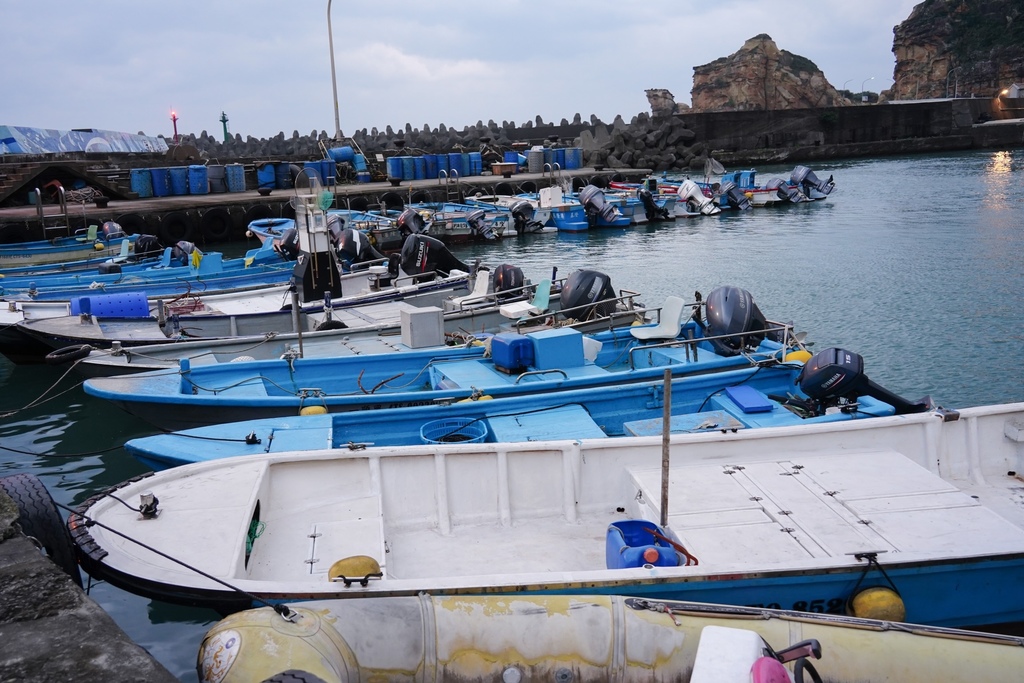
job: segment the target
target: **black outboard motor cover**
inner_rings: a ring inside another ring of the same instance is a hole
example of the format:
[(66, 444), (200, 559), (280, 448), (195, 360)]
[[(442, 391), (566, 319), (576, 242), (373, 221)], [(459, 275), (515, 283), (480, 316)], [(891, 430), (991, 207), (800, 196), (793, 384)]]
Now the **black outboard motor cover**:
[(292, 226), (284, 231), (278, 241), (274, 244), (273, 248), (287, 260), (292, 261), (296, 260), (300, 252), (299, 237), (297, 230)]
[(401, 268), (406, 274), (414, 276), (433, 271), (443, 276), (449, 275), (451, 271), (456, 269), (469, 273), (470, 267), (456, 258), (439, 239), (420, 234), (412, 234), (406, 238), (401, 250), (400, 259)]
[(108, 240), (118, 238), (124, 238), (126, 235), (122, 227), (117, 223), (113, 221), (105, 221), (101, 227), (101, 232), (105, 240)]
[(805, 194), (809, 194), (806, 189), (811, 188), (827, 196), (834, 189), (835, 185), (832, 175), (825, 181), (820, 180), (810, 168), (798, 164), (791, 173), (791, 180), (793, 184), (798, 186), (805, 190)]
[(347, 268), (354, 264), (377, 260), (381, 260), (385, 258), (382, 254), (377, 251), (363, 232), (352, 228), (346, 228), (341, 231), (336, 242), (338, 254), (343, 266)]
[(337, 244), (345, 227), (346, 220), (341, 215), (334, 213), (328, 213), (326, 219), (326, 225), (331, 234), (332, 240), (336, 244)]
[(491, 240), (497, 238), (489, 222), (486, 217), (486, 212), (482, 209), (476, 209), (468, 213), (466, 217), (468, 223), (473, 233), (486, 239)]
[(561, 310), (582, 308), (567, 314), (576, 319), (581, 320), (597, 317), (609, 316), (615, 312), (617, 305), (615, 298), (615, 291), (611, 284), (610, 278), (605, 274), (597, 271), (584, 269), (572, 272), (566, 279), (561, 292)]
[(726, 181), (721, 184), (719, 191), (730, 207), (740, 210), (747, 210), (751, 208), (750, 200), (736, 184), (734, 181)]
[(667, 220), (669, 217), (668, 211), (662, 207), (657, 206), (651, 191), (645, 187), (637, 188), (636, 194), (644, 207), (646, 216), (649, 221), (660, 220)]
[[(522, 288), (525, 283), (525, 277), (521, 268), (510, 264), (502, 264), (495, 269), (492, 278), (492, 289), (499, 301), (522, 295)], [(510, 293), (509, 290), (515, 290)]]
[(617, 218), (618, 212), (614, 205), (607, 203), (603, 190), (593, 185), (587, 185), (579, 191), (578, 195), (580, 203), (584, 206), (588, 219), (589, 225), (594, 226), (599, 218), (603, 218), (607, 222), (612, 222)]
[(722, 286), (711, 291), (706, 300), (706, 335), (711, 337), (729, 334), (726, 338), (709, 340), (716, 353), (725, 356), (736, 356), (748, 347), (756, 347), (765, 338), (766, 319), (747, 290), (733, 286)]
[(930, 397), (925, 397), (915, 402), (908, 401), (872, 382), (863, 372), (863, 359), (859, 354), (839, 348), (833, 347), (817, 353), (807, 361), (795, 381), (809, 398), (817, 403), (817, 412), (823, 413), (827, 407), (838, 405), (842, 401), (856, 402), (859, 395), (866, 395), (894, 406), (896, 415), (924, 412), (934, 407)]
[(134, 246), (134, 255), (139, 259), (158, 256), (163, 252), (164, 247), (156, 236), (147, 234), (141, 234), (136, 238)]
[(765, 189), (774, 189), (779, 198), (794, 203), (806, 202), (808, 199), (797, 186), (791, 185), (781, 178), (776, 177), (768, 180), (765, 184)]
[(399, 228), (402, 235), (420, 234), (428, 232), (429, 227), (424, 218), (415, 209), (407, 208), (402, 211), (397, 220), (396, 223)]
[(514, 220), (514, 226), (517, 234), (521, 234), (538, 231), (544, 227), (540, 222), (534, 219), (536, 213), (533, 204), (525, 200), (521, 200), (512, 204), (509, 208)]

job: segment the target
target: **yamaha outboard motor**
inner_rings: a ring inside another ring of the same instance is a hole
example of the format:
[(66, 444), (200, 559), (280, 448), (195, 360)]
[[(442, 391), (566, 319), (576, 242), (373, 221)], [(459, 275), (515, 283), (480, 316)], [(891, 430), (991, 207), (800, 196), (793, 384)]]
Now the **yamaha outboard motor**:
[(584, 269), (572, 272), (566, 279), (561, 292), (561, 307), (563, 311), (573, 309), (568, 315), (579, 320), (583, 320), (595, 317), (604, 317), (613, 314), (617, 307), (615, 292), (607, 275), (597, 271)]
[(429, 226), (421, 214), (415, 210), (407, 207), (399, 216), (396, 223), (399, 228), (402, 235), (407, 236), (413, 234), (423, 234), (428, 231)]
[(202, 252), (198, 250), (194, 243), (182, 240), (178, 242), (172, 247), (171, 258), (171, 263), (185, 266), (190, 264), (190, 258), (192, 254), (198, 251), (201, 256)]
[(708, 340), (717, 354), (725, 356), (735, 356), (749, 348), (756, 348), (766, 336), (767, 321), (748, 291), (734, 286), (723, 286), (712, 290), (706, 300), (706, 315), (705, 332), (708, 337), (726, 336), (725, 338)]
[(419, 234), (413, 234), (406, 238), (401, 250), (400, 259), (400, 267), (406, 274), (414, 276), (433, 271), (443, 276), (448, 276), (452, 271), (457, 269), (467, 273), (471, 272), (470, 267), (456, 258), (439, 239)]
[(134, 254), (137, 259), (141, 259), (158, 256), (163, 252), (164, 247), (156, 236), (148, 234), (141, 234), (136, 238), (134, 246)]
[(337, 245), (345, 226), (346, 221), (341, 215), (334, 213), (328, 213), (326, 219), (326, 225), (330, 233), (331, 233), (332, 241)]
[(666, 209), (657, 205), (654, 200), (652, 192), (645, 187), (637, 188), (636, 195), (644, 207), (646, 216), (649, 221), (662, 220), (668, 220), (670, 216)]
[(719, 192), (724, 203), (730, 207), (739, 210), (747, 210), (751, 208), (751, 203), (749, 197), (732, 181), (726, 181), (720, 184)]
[(105, 240), (109, 240), (117, 238), (124, 238), (126, 235), (122, 227), (117, 223), (113, 221), (105, 221), (101, 227), (101, 232)]
[(806, 202), (808, 199), (797, 186), (791, 185), (781, 178), (776, 177), (768, 180), (765, 184), (766, 189), (775, 190), (777, 195), (780, 199), (794, 203)]
[[(839, 348), (832, 347), (817, 353), (807, 361), (795, 381), (814, 404), (813, 409), (819, 414), (823, 414), (827, 408), (847, 403), (854, 404), (860, 395), (866, 395), (892, 405), (897, 415), (924, 412), (934, 407), (930, 398), (926, 397), (916, 402), (910, 402), (877, 385), (863, 374), (863, 358), (858, 354)], [(847, 409), (855, 409), (851, 404)]]
[(281, 255), (286, 260), (291, 261), (295, 261), (298, 257), (300, 251), (299, 240), (299, 236), (296, 228), (290, 227), (284, 231), (278, 241), (273, 245), (273, 249)]
[(499, 301), (522, 295), (525, 278), (522, 269), (516, 266), (509, 264), (502, 264), (495, 269), (492, 278), (492, 289), (496, 297)]
[(825, 181), (821, 181), (807, 166), (796, 166), (791, 173), (791, 183), (799, 187), (806, 196), (810, 198), (814, 198), (813, 192), (819, 193), (823, 196), (828, 196), (835, 186), (832, 175)]
[(381, 260), (385, 258), (381, 253), (377, 251), (363, 232), (352, 228), (346, 228), (340, 232), (336, 241), (336, 249), (339, 259), (346, 270), (354, 264), (370, 261)]
[(697, 184), (692, 180), (688, 178), (681, 183), (677, 192), (680, 199), (686, 201), (688, 208), (692, 211), (698, 211), (703, 215), (715, 215), (720, 214), (721, 210), (710, 197), (705, 196), (703, 192)]
[(610, 223), (614, 221), (618, 218), (619, 214), (618, 209), (606, 201), (603, 190), (593, 185), (587, 185), (579, 191), (578, 195), (580, 203), (584, 206), (590, 227), (594, 227), (597, 223), (598, 219), (601, 218)]
[(512, 204), (509, 208), (514, 220), (514, 224), (517, 234), (522, 234), (539, 231), (545, 227), (538, 221), (534, 220), (535, 214), (535, 209), (532, 203), (525, 200), (521, 200)]
[(474, 235), (490, 240), (496, 239), (496, 235), (493, 230), (491, 223), (486, 219), (486, 212), (482, 209), (477, 209), (469, 212), (466, 217), (468, 223)]

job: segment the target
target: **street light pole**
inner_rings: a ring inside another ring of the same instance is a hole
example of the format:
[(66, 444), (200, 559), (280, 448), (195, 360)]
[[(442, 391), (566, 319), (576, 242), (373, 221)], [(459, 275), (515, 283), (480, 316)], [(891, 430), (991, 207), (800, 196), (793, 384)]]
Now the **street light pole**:
[(868, 99), (866, 95), (864, 94), (865, 90), (866, 83), (871, 80), (874, 80), (875, 77), (869, 77), (862, 82), (861, 92), (862, 94), (862, 102), (866, 102)]
[[(959, 65), (948, 70), (947, 73), (945, 89), (945, 97), (949, 98), (949, 78), (953, 73), (961, 68)], [(954, 97), (957, 95), (954, 93)]]
[(176, 146), (179, 142), (179, 138), (177, 128), (177, 122), (179, 117), (177, 116), (176, 112), (172, 110), (170, 118), (172, 122), (173, 128), (173, 140)]
[(337, 86), (333, 42), (333, 35), (331, 23), (331, 8), (332, 0), (328, 0), (327, 9), (327, 21), (329, 36), (330, 59), (332, 79), (334, 108), (335, 124), (335, 141), (340, 143), (341, 139), (341, 133)]
[(841, 89), (842, 90), (846, 90), (846, 86), (852, 79), (847, 79), (847, 81), (845, 81)]

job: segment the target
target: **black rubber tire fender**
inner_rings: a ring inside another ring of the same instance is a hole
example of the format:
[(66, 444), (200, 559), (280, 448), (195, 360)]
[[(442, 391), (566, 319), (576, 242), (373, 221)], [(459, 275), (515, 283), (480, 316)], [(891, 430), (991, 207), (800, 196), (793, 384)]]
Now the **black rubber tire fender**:
[(527, 193), (534, 193), (538, 191), (535, 181), (528, 180), (521, 183), (520, 188), (520, 192)]
[(48, 557), (64, 571), (81, 588), (82, 582), (74, 545), (63, 519), (53, 499), (39, 478), (30, 473), (19, 473), (0, 478), (0, 486), (17, 505), (19, 513), (18, 522), (25, 536), (32, 538), (42, 547)]
[(430, 193), (426, 191), (418, 191), (413, 193), (411, 197), (411, 203), (424, 203), (431, 202), (432, 198)]
[(315, 329), (316, 331), (331, 330), (346, 329), (347, 325), (339, 320), (333, 319), (331, 320), (325, 320), (316, 325)]
[(119, 216), (115, 220), (122, 228), (126, 234), (145, 234), (143, 233), (156, 234), (153, 230), (149, 229), (145, 219), (139, 213), (127, 213)]
[(88, 344), (79, 344), (65, 347), (53, 351), (46, 355), (44, 360), (49, 365), (57, 366), (77, 361), (86, 358), (94, 348)]
[(159, 236), (164, 243), (168, 245), (173, 245), (180, 241), (194, 241), (194, 235), (195, 231), (194, 226), (188, 214), (182, 211), (173, 211), (165, 215), (161, 218)]
[(355, 197), (349, 202), (349, 206), (350, 210), (359, 211), (365, 211), (369, 208), (369, 203), (366, 197)]
[(495, 185), (494, 190), (494, 195), (509, 196), (514, 196), (515, 192), (513, 187), (511, 183), (507, 182), (500, 182)]
[(385, 208), (389, 209), (393, 208), (399, 210), (403, 209), (405, 205), (403, 198), (397, 192), (386, 192), (380, 196), (379, 203)]
[(232, 231), (234, 227), (234, 223), (227, 209), (220, 207), (213, 207), (204, 212), (200, 219), (200, 232), (204, 241), (219, 242), (227, 241), (231, 236)]

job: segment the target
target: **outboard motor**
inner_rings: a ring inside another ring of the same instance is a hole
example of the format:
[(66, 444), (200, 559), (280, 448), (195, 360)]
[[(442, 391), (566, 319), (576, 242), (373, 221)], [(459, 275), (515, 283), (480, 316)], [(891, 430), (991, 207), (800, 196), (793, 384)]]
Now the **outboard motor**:
[(665, 208), (660, 207), (656, 204), (651, 190), (645, 187), (641, 187), (637, 189), (636, 194), (644, 207), (646, 216), (649, 221), (662, 220), (668, 220), (670, 217), (668, 212)]
[[(847, 404), (855, 404), (858, 396), (867, 395), (894, 406), (896, 415), (925, 412), (934, 407), (929, 396), (915, 402), (910, 402), (877, 385), (863, 374), (863, 358), (858, 354), (839, 348), (833, 347), (817, 353), (808, 360), (795, 381), (812, 402), (812, 407), (816, 414), (823, 414), (827, 408)], [(847, 410), (855, 409), (855, 405), (848, 405)]]
[(414, 209), (406, 208), (399, 216), (396, 222), (403, 236), (418, 234), (425, 234), (429, 229), (429, 225), (422, 215)]
[(122, 227), (117, 223), (113, 221), (105, 221), (101, 227), (101, 232), (105, 240), (108, 240), (127, 237)]
[(808, 199), (797, 186), (791, 185), (781, 178), (776, 177), (768, 180), (765, 184), (765, 189), (775, 190), (777, 195), (780, 199), (794, 203), (806, 202)]
[(616, 220), (620, 216), (617, 208), (607, 202), (603, 190), (593, 185), (587, 185), (579, 191), (578, 197), (585, 210), (590, 227), (594, 227), (597, 223), (598, 218), (603, 218), (605, 221), (610, 223)]
[(344, 229), (346, 221), (341, 215), (334, 213), (328, 213), (326, 219), (326, 225), (332, 237), (332, 241), (337, 245)]
[(749, 210), (751, 207), (750, 199), (744, 193), (733, 181), (724, 181), (720, 186), (719, 191), (721, 198), (729, 207), (740, 210)]
[(521, 268), (510, 264), (502, 264), (495, 269), (492, 278), (492, 289), (496, 297), (499, 301), (522, 295), (522, 288), (525, 283), (525, 277)]
[(136, 238), (134, 246), (134, 254), (137, 259), (141, 259), (158, 256), (163, 252), (164, 247), (156, 236), (148, 234), (141, 234)]
[(471, 271), (470, 267), (456, 258), (439, 239), (420, 234), (412, 234), (406, 238), (401, 250), (400, 259), (400, 264), (402, 271), (409, 275), (414, 276), (433, 271), (447, 277), (452, 271), (457, 269), (467, 273)]
[(283, 257), (286, 261), (293, 261), (297, 260), (300, 250), (298, 231), (293, 226), (284, 231), (278, 241), (274, 243), (273, 249)]
[(202, 253), (193, 243), (183, 240), (178, 242), (172, 247), (171, 258), (172, 264), (177, 264), (183, 266), (189, 265), (191, 255), (197, 251), (201, 257)]
[(715, 204), (714, 200), (706, 196), (697, 184), (692, 179), (686, 179), (681, 183), (677, 192), (680, 199), (686, 202), (688, 206), (692, 206), (703, 215), (718, 215), (722, 210)]
[(800, 188), (805, 195), (811, 199), (820, 198), (829, 195), (834, 188), (835, 184), (831, 175), (826, 181), (821, 181), (807, 166), (796, 166), (791, 173), (791, 184), (795, 185)]
[(352, 228), (346, 228), (340, 232), (336, 240), (336, 250), (343, 267), (347, 270), (354, 264), (370, 261), (381, 260), (385, 258), (381, 253), (377, 251), (363, 232)]
[(538, 221), (534, 220), (535, 212), (535, 208), (531, 202), (525, 200), (521, 200), (512, 204), (509, 208), (514, 220), (514, 224), (517, 234), (522, 234), (539, 231), (545, 227)]
[(726, 336), (720, 339), (708, 339), (717, 354), (734, 357), (748, 348), (756, 348), (765, 337), (766, 319), (753, 300), (752, 295), (746, 290), (733, 286), (723, 286), (712, 290), (706, 300), (706, 315), (705, 332), (708, 337)]
[(595, 317), (604, 317), (613, 314), (617, 307), (615, 292), (607, 275), (597, 271), (584, 269), (572, 272), (566, 279), (561, 292), (561, 307), (563, 311), (572, 309), (571, 316), (576, 319), (583, 320)]
[(486, 212), (482, 209), (477, 209), (469, 212), (466, 217), (468, 223), (474, 235), (490, 240), (496, 239), (491, 222), (486, 219)]

